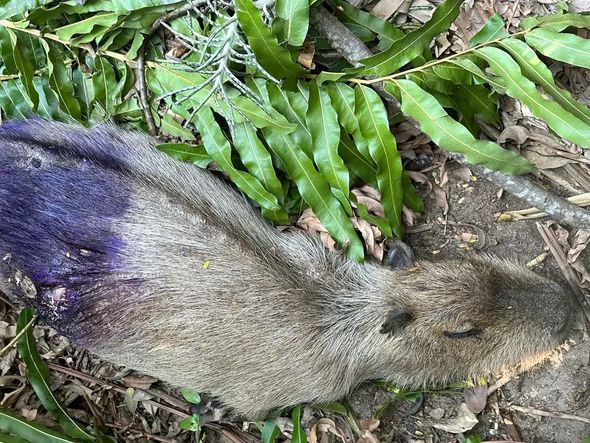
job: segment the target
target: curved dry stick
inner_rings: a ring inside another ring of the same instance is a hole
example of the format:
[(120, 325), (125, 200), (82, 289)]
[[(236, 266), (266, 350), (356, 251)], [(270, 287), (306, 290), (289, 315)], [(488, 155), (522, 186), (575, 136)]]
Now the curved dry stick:
[[(590, 231), (590, 212), (583, 209), (551, 194), (540, 186), (522, 176), (511, 176), (501, 172), (491, 170), (483, 166), (469, 163), (461, 154), (449, 153), (451, 157), (463, 164), (469, 165), (473, 170), (505, 190), (552, 216), (558, 221), (585, 229)], [(313, 9), (310, 21), (319, 33), (330, 41), (331, 45), (350, 63), (354, 66), (359, 66), (358, 60), (373, 55), (365, 44), (361, 41), (333, 15), (320, 5)], [(388, 94), (391, 100), (398, 102), (394, 97)]]

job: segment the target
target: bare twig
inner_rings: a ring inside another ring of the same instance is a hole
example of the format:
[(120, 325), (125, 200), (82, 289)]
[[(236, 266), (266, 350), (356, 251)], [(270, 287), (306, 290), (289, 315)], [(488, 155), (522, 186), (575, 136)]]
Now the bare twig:
[[(69, 368), (49, 362), (48, 366), (52, 369), (79, 379), (99, 385), (108, 387), (112, 390), (122, 394), (126, 394), (126, 389), (117, 385), (92, 376), (71, 368)], [(171, 413), (184, 418), (189, 416), (188, 407), (181, 409), (177, 406), (170, 406), (154, 400), (144, 400), (143, 402), (147, 403)], [(156, 391), (150, 390), (150, 394), (158, 395)]]
[(590, 423), (590, 418), (578, 416), (566, 413), (546, 411), (533, 408), (515, 405), (511, 405), (508, 409), (520, 412), (527, 414), (537, 415), (547, 417), (562, 419), (578, 421), (586, 423)]
[[(510, 176), (501, 172), (493, 171), (483, 166), (470, 164), (461, 154), (449, 153), (450, 156), (461, 163), (468, 165), (487, 179), (532, 205), (541, 209), (556, 219), (569, 225), (581, 227), (590, 231), (590, 212), (589, 212), (553, 195), (524, 177), (516, 176)], [(356, 66), (359, 60), (365, 57), (371, 51), (353, 33), (347, 30), (336, 18), (321, 5), (313, 9), (311, 22), (319, 33), (327, 38), (343, 57)], [(392, 76), (367, 81), (362, 83), (372, 83)], [(399, 109), (399, 104), (395, 98), (388, 94), (390, 100), (396, 103)], [(380, 88), (376, 88), (380, 93), (384, 91)], [(363, 45), (365, 49), (359, 49)]]

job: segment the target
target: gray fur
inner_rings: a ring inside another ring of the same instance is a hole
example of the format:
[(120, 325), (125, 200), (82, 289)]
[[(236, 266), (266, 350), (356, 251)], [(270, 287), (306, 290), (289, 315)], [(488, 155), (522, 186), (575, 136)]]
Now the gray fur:
[[(569, 291), (515, 263), (485, 256), (438, 263), (418, 262), (412, 268), (396, 269), (369, 263), (362, 265), (325, 250), (314, 238), (301, 233), (280, 233), (266, 223), (241, 195), (209, 172), (173, 160), (153, 148), (153, 138), (104, 126), (89, 130), (48, 122), (35, 122), (33, 131), (0, 134), (0, 148), (39, 156), (46, 165), (82, 157), (98, 168), (128, 183), (130, 198), (124, 215), (112, 221), (110, 227), (124, 242), (114, 272), (85, 276), (83, 308), (60, 324), (59, 312), (43, 317), (79, 344), (105, 358), (158, 377), (179, 386), (213, 394), (244, 417), (261, 418), (274, 408), (306, 402), (317, 403), (338, 400), (365, 379), (384, 378), (403, 386), (439, 385), (519, 362), (522, 358), (555, 347), (563, 338), (571, 309)], [(30, 300), (15, 282), (5, 263), (0, 265), (3, 292), (26, 303)], [(0, 237), (0, 258), (10, 255), (18, 265), (18, 251), (7, 250), (9, 242)], [(454, 338), (444, 334), (478, 329), (477, 337)], [(7, 216), (0, 213), (0, 224)]]

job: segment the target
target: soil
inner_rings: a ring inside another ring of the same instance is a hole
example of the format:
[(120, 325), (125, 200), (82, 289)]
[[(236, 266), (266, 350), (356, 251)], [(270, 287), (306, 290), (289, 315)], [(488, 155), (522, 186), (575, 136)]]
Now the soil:
[[(435, 424), (445, 423), (458, 414), (460, 404), (466, 401), (461, 391), (450, 393), (425, 393), (421, 404), (403, 399), (396, 399), (394, 395), (370, 385), (363, 385), (351, 396), (350, 405), (360, 418), (369, 418), (378, 407), (388, 401), (392, 402), (380, 419), (380, 428), (374, 432), (381, 442), (463, 442), (468, 435), (480, 436), (483, 441), (520, 441), (530, 443), (577, 443), (590, 436), (590, 343), (579, 325), (574, 327), (572, 337), (562, 355), (562, 361), (558, 363), (546, 363), (518, 376), (488, 397), (486, 406), (473, 429), (462, 434), (453, 434), (434, 428)], [(493, 214), (510, 209), (522, 209), (526, 207), (519, 199), (505, 193), (499, 198), (499, 187), (480, 179), (466, 183), (451, 175), (446, 187), (450, 209), (446, 217), (431, 199), (427, 199), (426, 216), (419, 222), (430, 226), (430, 230), (408, 235), (408, 242), (418, 256), (431, 259), (464, 252), (468, 244), (456, 238), (463, 233), (475, 233), (485, 237), (484, 251), (502, 256), (516, 257), (527, 262), (546, 252), (545, 245), (536, 227), (536, 221), (525, 221), (497, 223)], [(558, 279), (563, 279), (554, 259), (549, 254), (538, 271)], [(511, 410), (511, 405), (525, 407), (525, 413)], [(560, 413), (572, 415), (569, 419), (559, 418)], [(542, 416), (532, 410), (544, 412), (554, 416)]]

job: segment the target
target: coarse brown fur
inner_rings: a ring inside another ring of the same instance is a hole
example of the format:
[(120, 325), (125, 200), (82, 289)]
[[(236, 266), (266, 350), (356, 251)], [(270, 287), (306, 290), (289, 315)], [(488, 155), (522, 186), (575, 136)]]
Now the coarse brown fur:
[[(12, 233), (0, 231), (0, 289), (13, 298), (33, 304), (46, 322), (98, 355), (178, 385), (213, 394), (244, 417), (260, 418), (274, 408), (306, 402), (317, 403), (339, 400), (365, 379), (385, 378), (401, 386), (440, 385), (518, 362), (523, 357), (555, 347), (564, 337), (571, 310), (569, 293), (564, 288), (516, 263), (487, 256), (473, 256), (438, 263), (420, 262), (409, 268), (396, 269), (372, 263), (359, 264), (324, 249), (316, 239), (302, 233), (280, 233), (265, 222), (240, 194), (207, 171), (177, 162), (156, 150), (152, 138), (106, 126), (89, 129), (35, 120), (0, 131), (0, 168), (11, 173), (14, 180), (0, 173), (0, 223), (27, 234), (14, 240)], [(27, 250), (27, 238), (35, 238), (37, 251), (51, 258), (48, 271)], [(9, 197), (28, 183), (32, 201), (19, 207)], [(87, 186), (93, 201), (85, 201), (80, 186)], [(84, 226), (81, 236), (75, 226)]]

